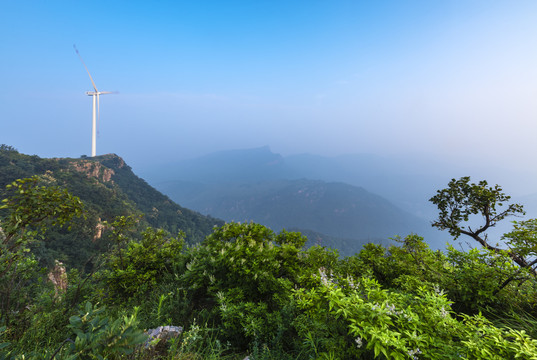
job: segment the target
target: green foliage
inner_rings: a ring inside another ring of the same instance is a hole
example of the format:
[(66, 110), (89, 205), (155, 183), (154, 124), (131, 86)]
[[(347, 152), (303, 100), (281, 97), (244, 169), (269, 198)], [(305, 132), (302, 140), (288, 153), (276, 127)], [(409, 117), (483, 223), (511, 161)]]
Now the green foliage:
[[(300, 324), (299, 333), (305, 340), (305, 351), (309, 350), (312, 355), (337, 358), (369, 359), (374, 358), (397, 359), (458, 359), (462, 357), (472, 359), (504, 359), (520, 357), (532, 359), (537, 356), (537, 341), (529, 337), (522, 331), (497, 328), (481, 316), (464, 316), (462, 321), (458, 321), (451, 307), (451, 303), (442, 290), (431, 291), (424, 287), (419, 288), (415, 294), (397, 292), (384, 289), (373, 279), (366, 278), (354, 279), (350, 277), (343, 278), (320, 271), (319, 286), (310, 290), (298, 289), (295, 293), (298, 305), (304, 310), (304, 314), (297, 320)], [(340, 331), (327, 332), (326, 329), (336, 329)]]
[[(508, 216), (524, 214), (522, 206), (517, 204), (511, 204), (503, 208), (504, 203), (510, 200), (510, 197), (504, 194), (499, 186), (489, 187), (486, 181), (481, 181), (477, 184), (470, 183), (470, 177), (464, 177), (458, 180), (452, 179), (446, 189), (438, 190), (437, 195), (429, 200), (437, 205), (440, 212), (439, 217), (432, 225), (442, 230), (447, 229), (456, 240), (462, 233), (471, 237), (487, 250), (492, 251), (500, 255), (508, 255), (520, 268), (521, 277), (517, 272), (508, 277), (498, 288), (501, 289), (513, 281), (523, 279), (529, 273), (537, 278), (537, 271), (535, 267), (537, 263), (535, 259), (537, 246), (535, 235), (536, 220), (531, 220), (515, 224), (515, 230), (503, 237), (509, 250), (505, 250), (498, 245), (494, 246), (488, 241), (486, 231)], [(473, 230), (469, 224), (471, 215), (480, 215), (484, 223)]]
[(535, 282), (528, 280), (530, 276), (527, 271), (518, 267), (506, 252), (497, 252), (486, 249), (473, 249), (467, 252), (457, 250), (449, 245), (446, 253), (430, 250), (422, 238), (416, 235), (409, 235), (402, 241), (402, 247), (392, 246), (387, 249), (379, 245), (369, 244), (356, 256), (347, 258), (343, 267), (347, 273), (357, 277), (367, 275), (374, 277), (383, 286), (413, 293), (421, 286), (426, 286), (431, 290), (438, 286), (446, 291), (449, 297), (454, 303), (454, 310), (474, 314), (485, 308), (503, 308), (507, 304), (520, 309), (532, 302), (537, 290)]
[(131, 227), (135, 225), (134, 218), (120, 217), (111, 224), (113, 241), (116, 245), (115, 249), (108, 256), (106, 260), (107, 268), (99, 274), (99, 278), (107, 287), (110, 302), (124, 302), (135, 296), (140, 297), (148, 294), (166, 274), (171, 273), (175, 266), (183, 260), (182, 249), (184, 245), (183, 234), (173, 238), (165, 231), (161, 229), (157, 230), (148, 228), (141, 233), (141, 239), (137, 241), (129, 239), (127, 235)]
[(244, 348), (255, 339), (262, 343), (275, 343), (277, 338), (284, 347), (290, 337), (283, 335), (289, 332), (294, 310), (290, 298), (291, 290), (303, 272), (305, 263), (299, 252), (306, 239), (297, 234), (284, 231), (277, 235), (263, 225), (230, 223), (218, 228), (199, 246), (192, 249), (186, 271), (182, 276), (182, 282), (188, 287), (189, 297), (194, 303), (197, 312), (203, 309), (208, 312), (208, 320), (223, 327), (223, 339), (228, 340), (235, 346)]
[(481, 315), (470, 317), (466, 315), (461, 315), (464, 319), (461, 336), (461, 344), (463, 345), (467, 358), (474, 359), (489, 359), (493, 360), (514, 359), (524, 359), (533, 360), (537, 359), (537, 340), (531, 338), (526, 334), (524, 330), (515, 330), (508, 328), (497, 328), (489, 321)]
[(202, 326), (198, 325), (195, 320), (188, 330), (183, 332), (180, 337), (170, 341), (171, 345), (168, 351), (168, 358), (177, 359), (199, 360), (234, 359), (234, 356), (230, 356), (225, 354), (229, 349), (230, 344), (221, 342), (217, 337), (218, 329), (208, 327), (206, 324)]
[[(9, 196), (2, 206), (4, 231), (1, 236), (0, 289), (4, 308), (3, 327), (0, 331), (0, 359), (134, 359), (164, 358), (173, 359), (243, 359), (246, 353), (253, 359), (536, 359), (537, 282), (533, 274), (537, 220), (515, 223), (514, 230), (503, 237), (510, 250), (487, 247), (463, 252), (449, 246), (445, 252), (431, 250), (420, 236), (413, 234), (398, 240), (401, 246), (366, 245), (360, 253), (342, 260), (337, 251), (317, 246), (304, 250), (306, 238), (299, 233), (283, 231), (277, 234), (263, 225), (230, 223), (216, 229), (199, 245), (186, 248), (183, 232), (174, 238), (168, 232), (151, 228), (135, 214), (128, 212), (110, 222), (103, 221), (104, 231), (103, 241), (109, 244), (96, 269), (83, 273), (84, 266), (67, 271), (68, 288), (56, 294), (52, 284), (42, 280), (36, 255), (47, 254), (39, 244), (50, 241), (49, 234), (62, 234), (56, 229), (81, 212), (80, 200), (57, 186), (47, 186), (59, 181), (49, 177), (50, 184), (37, 178), (16, 181), (9, 189)], [(454, 189), (455, 193), (468, 190), (467, 198), (459, 198), (460, 221), (456, 224), (463, 234), (472, 230), (462, 222), (483, 208), (468, 205), (505, 199), (498, 188), (489, 188), (484, 184), (472, 186), (464, 178)], [(141, 329), (166, 324), (181, 325), (187, 330), (179, 337), (153, 351), (141, 346), (146, 338)], [(501, 219), (499, 203), (487, 210), (492, 219)], [(107, 308), (90, 305), (98, 300), (106, 302)], [(520, 257), (526, 260), (525, 266), (520, 266)], [(482, 232), (473, 234), (483, 241)]]
[(3, 342), (3, 336), (6, 330), (6, 326), (2, 326), (4, 327), (0, 327), (0, 360), (6, 360), (14, 358), (10, 355), (11, 351), (10, 350), (10, 345), (12, 345), (8, 342)]
[(1, 222), (2, 226), (0, 237), (0, 324), (10, 324), (14, 314), (18, 314), (31, 303), (36, 294), (36, 284), (39, 274), (39, 268), (34, 256), (30, 251), (30, 245), (36, 237), (43, 234), (47, 228), (64, 225), (74, 217), (82, 215), (82, 204), (78, 198), (70, 194), (67, 190), (54, 186), (42, 185), (43, 180), (35, 175), (33, 178), (20, 179), (6, 186), (8, 197), (3, 200), (0, 208), (8, 212)]
[(469, 313), (474, 313), (489, 306), (499, 308), (509, 304), (519, 308), (536, 294), (535, 282), (527, 282), (530, 276), (527, 269), (521, 269), (510, 257), (506, 252), (497, 252), (486, 249), (472, 249), (467, 252), (459, 251), (450, 246), (448, 250), (447, 259), (448, 268), (441, 280), (444, 287), (448, 292), (451, 298), (457, 302), (457, 310)]
[[(525, 258), (534, 259), (537, 255), (537, 219), (531, 219), (519, 222), (514, 221), (513, 231), (503, 235), (502, 239), (503, 239), (511, 252)], [(535, 269), (537, 261), (533, 260), (528, 265), (529, 268)]]
[(11, 146), (4, 144), (0, 144), (0, 151), (11, 152), (13, 152), (18, 153), (17, 149), (12, 146)]
[[(64, 327), (67, 331), (61, 331), (65, 335), (70, 333), (69, 337), (62, 341), (43, 344), (43, 339), (35, 339), (38, 343), (28, 343), (24, 346), (11, 344), (7, 342), (0, 343), (0, 359), (46, 359), (59, 358), (67, 360), (82, 359), (118, 359), (135, 351), (137, 346), (145, 342), (148, 337), (137, 326), (137, 307), (131, 316), (125, 316), (115, 319), (111, 318), (105, 314), (105, 309), (94, 307), (90, 303), (86, 303), (77, 315), (70, 317), (68, 326)], [(52, 329), (45, 327), (50, 324), (41, 324), (42, 336), (46, 337), (46, 331)], [(0, 339), (7, 328), (3, 326), (0, 330)]]
[[(503, 193), (500, 186), (489, 187), (486, 181), (480, 181), (478, 184), (470, 183), (470, 177), (463, 177), (458, 180), (452, 179), (446, 189), (438, 190), (436, 195), (429, 200), (438, 207), (440, 212), (439, 218), (432, 225), (442, 230), (447, 229), (451, 235), (457, 238), (462, 234), (478, 236), (489, 227), (493, 227), (498, 222), (511, 215), (523, 214), (524, 212), (521, 205), (515, 204), (509, 204), (506, 209), (501, 209), (502, 205), (510, 200), (510, 197)], [(471, 229), (469, 225), (461, 224), (463, 222), (468, 222), (471, 215), (481, 215), (485, 221), (484, 225), (475, 231)]]
[[(535, 311), (529, 311), (526, 309), (509, 305), (508, 307), (505, 306), (501, 308), (497, 309), (486, 308), (484, 313), (489, 320), (498, 327), (503, 328), (508, 328), (516, 330), (524, 331), (532, 338), (537, 339), (537, 319)], [(536, 305), (531, 301), (527, 301), (526, 304)]]
[(11, 249), (18, 246), (9, 242), (15, 242), (15, 237), (24, 235), (24, 232), (32, 231), (25, 235), (34, 236), (38, 234), (36, 228), (38, 225), (41, 232), (45, 231), (48, 226), (62, 226), (74, 217), (82, 215), (82, 204), (79, 198), (70, 194), (67, 190), (55, 186), (41, 185), (48, 180), (36, 176), (29, 178), (17, 180), (6, 186), (8, 198), (3, 199), (0, 209), (6, 209), (8, 213), (7, 217), (2, 221), (4, 236), (4, 243), (9, 244)]
[(123, 355), (131, 354), (134, 350), (136, 345), (142, 344), (146, 341), (147, 337), (142, 331), (136, 328), (137, 322), (137, 308), (134, 309), (134, 314), (129, 317), (125, 316), (114, 321), (103, 314), (104, 308), (96, 308), (90, 303), (86, 303), (83, 309), (78, 316), (72, 316), (69, 320), (70, 324), (68, 327), (76, 336), (75, 340), (70, 346), (67, 359), (90, 359), (119, 358)]
[(54, 298), (53, 292), (48, 291), (41, 293), (32, 306), (24, 312), (24, 316), (17, 319), (19, 323), (11, 327), (11, 337), (14, 341), (14, 350), (18, 352), (31, 353), (36, 353), (43, 352), (43, 349), (48, 349), (57, 348), (59, 344), (63, 342), (67, 336), (68, 332), (66, 326), (70, 314), (65, 314), (65, 302)]

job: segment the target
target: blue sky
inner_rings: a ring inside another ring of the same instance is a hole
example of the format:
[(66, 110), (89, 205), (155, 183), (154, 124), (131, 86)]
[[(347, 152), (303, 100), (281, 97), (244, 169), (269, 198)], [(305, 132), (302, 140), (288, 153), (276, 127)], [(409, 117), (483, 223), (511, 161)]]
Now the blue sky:
[(21, 152), (48, 157), (78, 156), (91, 153), (91, 98), (84, 94), (92, 85), (72, 46), (76, 44), (100, 91), (116, 91), (120, 94), (102, 96), (97, 152), (121, 154), (133, 167), (142, 167), (158, 156), (165, 160), (187, 158), (219, 150), (269, 145), (275, 153), (290, 154), (307, 152), (324, 155), (359, 153), (405, 156), (420, 155), (452, 161), (495, 164), (509, 168), (534, 168), (537, 149), (537, 1), (356, 1), (197, 1), (2, 1), (0, 15), (0, 105), (3, 113), (0, 141), (18, 148)]

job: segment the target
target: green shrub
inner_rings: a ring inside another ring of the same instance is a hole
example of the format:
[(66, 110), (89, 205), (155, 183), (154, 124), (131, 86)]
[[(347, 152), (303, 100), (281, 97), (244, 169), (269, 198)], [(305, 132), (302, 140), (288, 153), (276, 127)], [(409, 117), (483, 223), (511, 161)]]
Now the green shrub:
[(144, 343), (147, 339), (147, 335), (142, 331), (137, 329), (137, 309), (135, 308), (133, 315), (113, 320), (103, 314), (104, 308), (93, 307), (91, 303), (86, 303), (83, 310), (81, 310), (78, 316), (72, 316), (69, 320), (70, 324), (68, 327), (76, 337), (74, 341), (69, 347), (64, 359), (100, 359), (107, 358), (112, 359), (121, 357), (133, 353), (137, 345)]
[(223, 341), (229, 341), (238, 348), (245, 349), (256, 340), (260, 343), (271, 344), (279, 344), (285, 348), (292, 337), (292, 323), (294, 308), (291, 296), (291, 290), (298, 281), (302, 274), (306, 271), (304, 257), (300, 250), (307, 239), (299, 234), (283, 231), (276, 236), (270, 229), (258, 224), (243, 224), (231, 223), (218, 228), (199, 246), (191, 250), (186, 272), (182, 275), (181, 280), (195, 306), (194, 311), (207, 313), (207, 321), (221, 327)]
[(148, 228), (142, 232), (140, 241), (124, 239), (122, 233), (118, 234), (117, 248), (109, 254), (106, 260), (106, 268), (100, 272), (98, 277), (105, 285), (108, 292), (108, 300), (112, 303), (125, 303), (134, 296), (138, 301), (141, 297), (149, 295), (159, 284), (166, 275), (172, 273), (175, 266), (183, 260), (182, 250), (184, 245), (183, 234), (172, 238), (165, 230)]
[[(299, 332), (304, 341), (304, 351), (316, 356), (330, 356), (339, 358), (434, 359), (513, 359), (517, 357), (528, 359), (537, 359), (537, 341), (526, 335), (523, 331), (497, 328), (481, 315), (462, 315), (462, 319), (458, 321), (458, 315), (451, 308), (452, 303), (438, 287), (432, 291), (424, 287), (418, 288), (416, 294), (406, 293), (383, 289), (376, 280), (369, 278), (344, 278), (321, 271), (318, 278), (318, 288), (296, 290), (294, 295), (299, 306), (304, 312), (297, 321)], [(335, 329), (339, 331), (326, 332)]]

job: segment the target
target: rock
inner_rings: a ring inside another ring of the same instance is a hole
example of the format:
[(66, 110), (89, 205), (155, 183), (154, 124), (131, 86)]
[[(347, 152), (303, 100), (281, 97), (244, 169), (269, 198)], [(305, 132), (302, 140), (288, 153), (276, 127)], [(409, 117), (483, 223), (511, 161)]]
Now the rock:
[(55, 298), (60, 298), (62, 294), (66, 293), (67, 285), (67, 276), (65, 267), (61, 261), (55, 260), (55, 267), (50, 271), (48, 275), (48, 279), (53, 283), (55, 292)]
[[(183, 328), (179, 326), (160, 326), (155, 329), (150, 329), (146, 331), (147, 336), (148, 334), (148, 339), (145, 344), (146, 348), (152, 347), (155, 343), (161, 346), (166, 343), (169, 339), (177, 337), (183, 332)], [(160, 340), (157, 342), (154, 340)]]

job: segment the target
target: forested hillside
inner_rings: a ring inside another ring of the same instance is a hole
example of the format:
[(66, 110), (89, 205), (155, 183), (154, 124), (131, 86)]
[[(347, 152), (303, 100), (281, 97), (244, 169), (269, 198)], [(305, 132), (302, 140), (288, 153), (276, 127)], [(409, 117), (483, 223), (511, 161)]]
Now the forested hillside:
[(386, 241), (394, 236), (412, 233), (418, 233), (426, 236), (432, 248), (442, 248), (446, 245), (438, 240), (438, 233), (431, 228), (430, 223), (398, 208), (385, 199), (362, 188), (342, 183), (302, 179), (300, 180), (278, 180), (239, 184), (199, 185), (197, 187), (184, 182), (169, 182), (160, 184), (159, 189), (173, 198), (198, 211), (229, 221), (247, 222), (252, 221), (265, 225), (276, 231), (293, 228), (302, 231), (316, 232), (334, 238), (353, 239), (343, 244), (331, 243), (345, 255), (351, 255), (361, 249), (362, 245), (369, 242)]
[(82, 265), (92, 256), (109, 246), (109, 241), (101, 237), (103, 225), (119, 216), (141, 216), (139, 227), (150, 226), (163, 229), (173, 234), (183, 231), (186, 235), (185, 239), (189, 243), (196, 243), (212, 232), (213, 226), (224, 224), (221, 220), (205, 216), (178, 205), (156, 190), (134, 174), (131, 169), (119, 156), (111, 154), (90, 158), (72, 159), (68, 158), (54, 159), (46, 159), (22, 154), (9, 146), (3, 144), (0, 148), (0, 190), (17, 179), (38, 175), (48, 184), (64, 188), (82, 200), (85, 206), (85, 218), (76, 220), (71, 231), (61, 230), (52, 230), (46, 237), (51, 240), (35, 245), (41, 261), (50, 265), (55, 259), (66, 262), (70, 265)]

